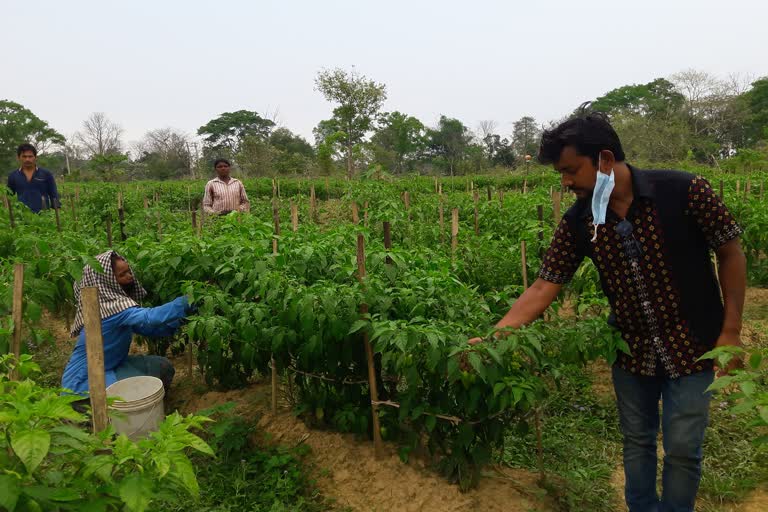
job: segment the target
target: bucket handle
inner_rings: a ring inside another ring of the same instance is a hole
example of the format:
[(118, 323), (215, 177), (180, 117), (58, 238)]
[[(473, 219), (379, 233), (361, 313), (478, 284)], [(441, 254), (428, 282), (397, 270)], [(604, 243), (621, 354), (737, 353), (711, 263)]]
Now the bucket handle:
[(159, 401), (155, 402), (155, 403), (152, 407), (152, 408), (146, 416), (144, 421), (136, 430), (126, 435), (130, 438), (143, 429), (146, 425), (149, 419), (152, 415), (152, 414), (159, 403), (162, 403), (162, 399)]

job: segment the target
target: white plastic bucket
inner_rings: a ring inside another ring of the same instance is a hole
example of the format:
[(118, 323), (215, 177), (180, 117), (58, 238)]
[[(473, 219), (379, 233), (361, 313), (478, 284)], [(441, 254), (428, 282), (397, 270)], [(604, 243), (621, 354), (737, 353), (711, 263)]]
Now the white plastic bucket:
[(120, 398), (110, 406), (110, 420), (117, 433), (125, 433), (132, 441), (145, 437), (149, 433), (156, 430), (165, 417), (163, 400), (164, 396), (164, 388), (161, 380), (151, 376), (136, 376), (117, 381), (105, 389), (107, 396)]

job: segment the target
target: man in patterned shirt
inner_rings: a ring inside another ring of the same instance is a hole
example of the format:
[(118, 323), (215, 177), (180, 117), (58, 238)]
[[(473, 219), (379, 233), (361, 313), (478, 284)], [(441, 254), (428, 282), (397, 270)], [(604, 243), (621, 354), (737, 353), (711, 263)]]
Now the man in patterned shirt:
[(214, 163), (214, 167), (218, 176), (206, 184), (205, 193), (203, 201), (203, 208), (206, 213), (225, 215), (233, 211), (247, 212), (251, 208), (243, 183), (237, 179), (230, 176), (231, 163), (225, 159), (217, 159)]
[[(746, 264), (739, 240), (741, 229), (705, 179), (684, 172), (663, 170), (647, 171), (627, 165), (619, 138), (603, 115), (594, 113), (574, 118), (543, 134), (538, 160), (552, 165), (561, 176), (562, 184), (576, 194), (577, 200), (560, 221), (542, 264), (538, 279), (524, 292), (496, 327), (517, 328), (538, 318), (555, 299), (565, 283), (571, 279), (584, 257), (590, 258), (598, 269), (602, 287), (611, 305), (611, 323), (619, 329), (632, 354), (619, 354), (612, 373), (624, 442), (625, 498), (630, 512), (693, 512), (701, 474), (702, 445), (708, 418), (710, 394), (705, 391), (715, 378), (711, 361), (698, 361), (699, 357), (716, 346), (739, 345), (746, 280)], [(590, 203), (600, 173), (612, 174), (615, 185), (608, 198), (603, 223), (594, 219)], [(657, 448), (656, 443), (660, 420), (663, 434), (664, 462), (661, 498), (656, 489)], [(709, 252), (715, 251), (719, 265), (719, 287)], [(663, 405), (660, 419), (659, 399)]]

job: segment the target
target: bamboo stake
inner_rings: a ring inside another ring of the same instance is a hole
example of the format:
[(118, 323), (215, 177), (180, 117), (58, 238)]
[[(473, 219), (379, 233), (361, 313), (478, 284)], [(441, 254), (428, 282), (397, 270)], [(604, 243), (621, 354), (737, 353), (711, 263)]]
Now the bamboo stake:
[(488, 202), (492, 201), (492, 188), (489, 184), (487, 187), (487, 198)]
[(196, 210), (192, 210), (191, 213), (191, 219), (193, 230), (195, 230), (197, 226), (197, 212)]
[(499, 205), (500, 209), (503, 209), (504, 203), (504, 191), (503, 189), (499, 189), (498, 195), (499, 197)]
[(543, 212), (543, 206), (538, 204), (537, 209), (537, 215), (539, 223), (538, 239), (539, 241), (539, 249), (538, 253), (539, 255), (539, 259), (543, 259), (543, 249), (544, 251), (543, 242), (544, 237), (543, 228), (544, 223)]
[(440, 240), (441, 246), (444, 242), (445, 235), (444, 220), (444, 207), (443, 202), (442, 195), (440, 195), (439, 200), (439, 222)]
[(458, 208), (453, 208), (452, 211), (451, 236), (451, 255), (452, 261), (455, 260), (455, 254), (457, 250), (458, 246), (459, 219), (459, 212)]
[(11, 228), (14, 229), (15, 227), (15, 220), (13, 210), (13, 206), (7, 196), (4, 196), (4, 202), (7, 208), (8, 208), (9, 220)]
[(276, 197), (273, 201), (272, 208), (274, 228), (274, 233), (275, 237), (273, 239), (273, 254), (277, 255), (278, 251), (278, 239), (276, 238), (280, 236), (280, 224), (278, 203)]
[(410, 203), (410, 199), (409, 192), (405, 191), (403, 195), (403, 197), (409, 223), (411, 220)]
[(292, 228), (293, 232), (297, 232), (299, 224), (298, 211), (298, 205), (291, 199), (290, 203), (291, 211), (291, 216)]
[(143, 199), (143, 205), (144, 209), (148, 209), (149, 207), (148, 198), (145, 196)]
[(526, 248), (526, 243), (523, 239), (521, 242), (521, 261), (522, 273), (523, 287), (525, 291), (528, 287), (527, 267)]
[(745, 189), (745, 193), (744, 191), (745, 198), (748, 198), (750, 194), (751, 188), (751, 183), (749, 179), (747, 179)]
[(310, 188), (310, 217), (313, 222), (317, 223), (316, 197), (314, 184), (312, 184)]
[(359, 223), (359, 213), (358, 206), (355, 200), (351, 203), (352, 217), (353, 224), (358, 225)]
[[(378, 393), (372, 348), (368, 337), (368, 333), (363, 331), (363, 341), (367, 360), (369, 388), (372, 405), (373, 435), (375, 455), (380, 459), (383, 455), (383, 444), (380, 429), (378, 410)], [(357, 250), (358, 280), (363, 287), (366, 273), (365, 262), (365, 253), (364, 238), (363, 234), (358, 234), (357, 241)], [(360, 308), (362, 316), (368, 314), (368, 308), (367, 304), (361, 304)]]
[(57, 232), (61, 233), (62, 229), (61, 228), (61, 222), (60, 218), (59, 205), (55, 205), (54, 208), (56, 225), (57, 227)]
[[(391, 227), (390, 222), (386, 221), (383, 223), (384, 241), (384, 245), (387, 252), (391, 251), (392, 246), (391, 235)], [(388, 254), (386, 257), (386, 264), (391, 265), (393, 262)]]
[(365, 201), (364, 206), (364, 215), (363, 213), (364, 221), (364, 227), (367, 228), (369, 227), (369, 216), (368, 212), (369, 206), (369, 201)]
[(474, 227), (475, 235), (478, 236), (479, 234), (479, 222), (478, 203), (479, 199), (477, 190), (473, 190), (474, 215)]
[(107, 428), (107, 419), (106, 392), (102, 328), (98, 291), (98, 287), (84, 287), (81, 292), (81, 299), (83, 310), (85, 329), (86, 346), (89, 392), (92, 410), (94, 432), (98, 432)]
[(737, 180), (736, 183), (736, 195), (738, 196), (740, 193), (740, 180)]
[[(11, 346), (11, 352), (14, 358), (14, 364), (17, 365), (20, 357), (23, 321), (23, 300), (24, 278), (24, 265), (20, 263), (14, 264), (14, 277), (12, 310), (13, 332)], [(14, 368), (10, 374), (10, 380), (16, 380), (20, 377), (16, 368)]]

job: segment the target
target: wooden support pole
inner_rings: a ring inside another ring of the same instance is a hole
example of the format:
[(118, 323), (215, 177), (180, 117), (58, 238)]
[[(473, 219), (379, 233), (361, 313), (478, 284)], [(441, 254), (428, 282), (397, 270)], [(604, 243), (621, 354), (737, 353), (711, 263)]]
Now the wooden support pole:
[(197, 226), (197, 236), (201, 238), (202, 234), (205, 218), (205, 211), (201, 204), (200, 211), (199, 222)]
[(555, 225), (559, 224), (561, 217), (561, 194), (559, 191), (555, 191), (552, 193), (553, 211), (553, 217)]
[(363, 215), (364, 221), (364, 227), (367, 228), (369, 227), (369, 215), (368, 211), (369, 207), (369, 201), (365, 201), (364, 206), (364, 211)]
[(316, 201), (315, 188), (313, 183), (310, 188), (310, 217), (311, 221), (316, 223), (318, 219), (317, 218)]
[(453, 208), (452, 211), (451, 234), (451, 255), (452, 261), (455, 260), (455, 254), (457, 250), (458, 246), (459, 219), (459, 212), (458, 208)]
[(275, 178), (272, 178), (272, 195), (273, 199), (277, 197), (277, 189), (276, 182)]
[(521, 263), (522, 275), (523, 287), (525, 291), (528, 287), (527, 265), (526, 250), (526, 244), (525, 240), (521, 240)]
[(192, 210), (191, 213), (191, 219), (193, 230), (196, 229), (197, 225), (197, 212), (196, 210)]
[(736, 195), (738, 196), (741, 192), (740, 184), (740, 180), (737, 180), (736, 183)]
[[(391, 251), (392, 246), (391, 235), (391, 227), (390, 222), (386, 221), (383, 223), (384, 241), (384, 245), (387, 252)], [(386, 256), (386, 264), (391, 265), (393, 262), (390, 256)]]
[(764, 181), (761, 180), (760, 187), (759, 197), (761, 201), (763, 200), (764, 196)]
[(359, 224), (359, 210), (356, 201), (353, 201), (351, 204), (352, 217), (352, 221), (355, 225)]
[(297, 232), (299, 224), (298, 209), (298, 205), (291, 199), (290, 203), (291, 211), (291, 216), (292, 228), (293, 232)]
[(158, 211), (157, 220), (157, 229), (158, 241), (162, 241), (162, 225), (159, 213)]
[(750, 194), (751, 190), (751, 183), (749, 179), (748, 178), (746, 182), (744, 194), (745, 198), (748, 198)]
[(93, 427), (95, 433), (107, 428), (107, 416), (106, 393), (103, 338), (98, 289), (97, 287), (84, 287), (81, 291), (81, 300), (83, 311), (85, 333), (89, 390), (93, 419)]
[(148, 209), (149, 207), (148, 197), (144, 196), (143, 201), (143, 205), (144, 209)]
[(487, 198), (488, 202), (492, 201), (492, 196), (493, 196), (492, 192), (492, 188), (489, 184), (487, 187)]
[(327, 201), (329, 198), (329, 181), (328, 177), (325, 177), (325, 197)]
[(474, 214), (474, 231), (476, 236), (480, 235), (479, 234), (479, 218), (478, 205), (479, 199), (477, 190), (475, 189), (473, 192)]
[[(12, 311), (13, 331), (11, 342), (11, 353), (14, 359), (15, 366), (20, 358), (23, 322), (23, 300), (24, 278), (24, 265), (20, 263), (14, 264), (14, 274)], [(10, 380), (16, 380), (20, 377), (15, 367), (10, 374)]]
[(499, 189), (498, 193), (499, 201), (499, 205), (500, 209), (503, 209), (504, 205), (504, 191), (503, 189)]
[(544, 235), (543, 230), (544, 224), (543, 209), (543, 205), (537, 205), (537, 214), (539, 225), (538, 237), (539, 243), (539, 249), (538, 253), (540, 261), (543, 258), (544, 245), (543, 247), (544, 240)]
[(408, 191), (406, 190), (403, 195), (403, 198), (407, 215), (409, 223), (411, 221), (410, 202), (410, 196)]
[(444, 219), (444, 207), (442, 195), (439, 195), (439, 223), (440, 239), (440, 243), (443, 244), (445, 236)]
[(11, 202), (7, 196), (4, 196), (4, 203), (8, 209), (9, 219), (10, 225), (13, 230), (15, 227), (15, 220), (13, 210), (13, 206)]
[(277, 197), (280, 198), (281, 196), (280, 186), (280, 182), (278, 178), (277, 183)]
[(273, 254), (277, 255), (278, 251), (278, 241), (277, 239), (280, 235), (280, 226), (279, 211), (278, 200), (274, 197), (272, 204), (272, 208), (274, 228), (273, 249)]
[(118, 191), (117, 204), (118, 202), (118, 212), (119, 224), (121, 239), (123, 242), (127, 239), (124, 228), (125, 228), (125, 221), (123, 203), (123, 195), (122, 191)]
[(70, 196), (70, 201), (72, 216), (73, 227), (76, 229), (77, 227), (77, 215), (76, 210), (75, 197), (74, 196)]
[(112, 222), (111, 215), (109, 215), (106, 219), (106, 227), (107, 241), (108, 247), (112, 248), (113, 247), (112, 226)]
[[(372, 404), (373, 437), (375, 454), (377, 458), (383, 457), (383, 444), (380, 429), (378, 410), (378, 393), (374, 363), (373, 352), (367, 332), (363, 332), (363, 340), (367, 361), (370, 396)], [(366, 273), (365, 262), (365, 246), (363, 234), (358, 234), (357, 241), (357, 250), (358, 280), (363, 287)], [(360, 309), (362, 315), (368, 314), (368, 308), (367, 304), (361, 304)]]
[(523, 194), (527, 194), (527, 179), (524, 179), (522, 192)]
[(61, 227), (60, 213), (59, 209), (60, 209), (58, 204), (56, 204), (55, 206), (54, 204), (55, 219), (57, 228), (57, 232), (61, 233), (62, 230)]

